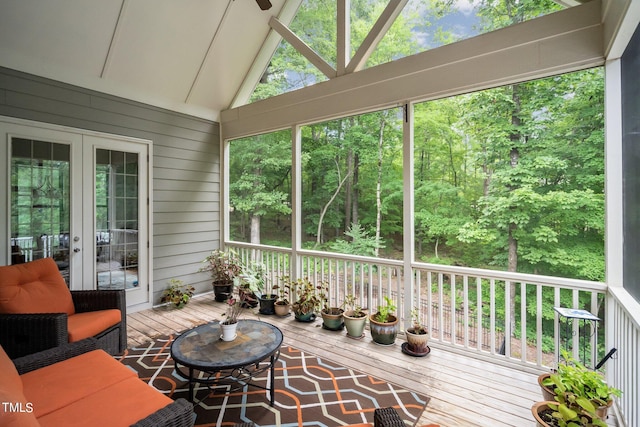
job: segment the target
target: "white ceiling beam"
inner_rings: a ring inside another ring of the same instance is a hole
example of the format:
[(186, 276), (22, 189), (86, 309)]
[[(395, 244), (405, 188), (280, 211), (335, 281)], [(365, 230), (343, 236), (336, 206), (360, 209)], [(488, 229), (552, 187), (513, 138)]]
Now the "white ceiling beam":
[(603, 30), (600, 1), (593, 1), (584, 5), (568, 9), (475, 37), (333, 79), (320, 85), (311, 86), (233, 109), (221, 112), (222, 139), (243, 137), (286, 128), (294, 124), (318, 122), (399, 105), (408, 102), (435, 99), (573, 71), (604, 64)]
[(346, 74), (352, 73), (361, 70), (377, 46), (409, 0), (391, 0), (374, 25), (350, 62), (346, 70)]
[(346, 72), (346, 67), (349, 62), (350, 57), (351, 43), (350, 7), (350, 0), (338, 0), (337, 9), (337, 67), (337, 76), (344, 75)]
[(317, 68), (330, 79), (331, 79), (337, 76), (336, 70), (294, 33), (287, 27), (280, 22), (277, 18), (272, 16), (269, 22), (270, 26), (288, 42), (300, 53), (312, 63)]

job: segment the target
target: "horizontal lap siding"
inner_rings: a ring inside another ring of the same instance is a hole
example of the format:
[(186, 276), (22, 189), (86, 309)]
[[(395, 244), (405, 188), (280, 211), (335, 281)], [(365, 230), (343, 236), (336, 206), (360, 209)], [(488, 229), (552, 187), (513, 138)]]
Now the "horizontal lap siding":
[(177, 278), (195, 286), (198, 292), (209, 291), (208, 275), (196, 272), (207, 253), (218, 246), (220, 235), (220, 178), (219, 123), (189, 116), (18, 72), (0, 67), (0, 115), (106, 133), (151, 140), (153, 144), (153, 181), (152, 185), (153, 223), (150, 232), (153, 236), (153, 253), (154, 303), (158, 303), (163, 290), (170, 278)]

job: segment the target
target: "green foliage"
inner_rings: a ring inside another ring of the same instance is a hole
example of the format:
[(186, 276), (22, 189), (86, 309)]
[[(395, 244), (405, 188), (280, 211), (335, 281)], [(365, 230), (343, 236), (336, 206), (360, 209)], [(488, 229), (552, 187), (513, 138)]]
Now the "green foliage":
[(346, 254), (369, 256), (373, 256), (377, 253), (377, 249), (385, 247), (374, 236), (370, 236), (368, 232), (358, 223), (354, 223), (344, 234), (352, 240), (348, 241), (343, 239), (338, 239), (330, 245), (331, 249), (336, 252)]
[(300, 278), (293, 281), (288, 277), (283, 277), (282, 281), (284, 285), (289, 286), (290, 291), (292, 292), (296, 299), (292, 305), (292, 310), (296, 313), (301, 314), (316, 313), (324, 308), (328, 308), (327, 305), (328, 299), (327, 295), (328, 289), (328, 283), (320, 281), (316, 284), (312, 283), (308, 278)]
[(377, 312), (374, 316), (375, 320), (381, 323), (387, 323), (391, 315), (394, 315), (397, 307), (396, 306), (391, 298), (387, 296), (384, 296), (385, 303), (378, 306)]
[(161, 300), (162, 303), (169, 303), (174, 304), (177, 308), (181, 308), (189, 302), (195, 291), (194, 287), (190, 285), (185, 285), (182, 280), (176, 279), (171, 279), (169, 282), (169, 287), (164, 290)]
[[(591, 280), (604, 280), (604, 81), (601, 67), (418, 104), (414, 108), (414, 158), (416, 258), (438, 263), (497, 269)], [(343, 253), (378, 256), (385, 247), (385, 256), (397, 257), (403, 231), (403, 202), (406, 196), (403, 185), (401, 109), (390, 109), (302, 126), (302, 213), (303, 247), (326, 249)], [(271, 245), (290, 246), (291, 134), (285, 131), (231, 142), (231, 215), (232, 237), (246, 241), (251, 218), (261, 217)], [(456, 39), (458, 35), (446, 34), (436, 21), (457, 6), (454, 1), (444, 0), (417, 5), (400, 16), (367, 65), (375, 65), (425, 48), (416, 44), (408, 28), (441, 31), (435, 44)], [(335, 61), (335, 4), (310, 0), (303, 4), (291, 28), (331, 63)], [(552, 0), (485, 0), (473, 4), (480, 21), (479, 32), (490, 31), (560, 9)], [(297, 76), (296, 88), (325, 79), (285, 42), (272, 63), (263, 87), (274, 87)], [(354, 52), (387, 2), (352, 1), (352, 48)], [(509, 244), (516, 248), (517, 259), (509, 266)]]

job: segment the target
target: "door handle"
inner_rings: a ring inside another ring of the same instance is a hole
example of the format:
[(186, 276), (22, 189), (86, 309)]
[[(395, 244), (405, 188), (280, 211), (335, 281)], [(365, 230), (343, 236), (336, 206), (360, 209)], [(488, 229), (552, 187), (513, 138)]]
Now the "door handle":
[(74, 252), (77, 253), (81, 251), (81, 249), (76, 247), (76, 248), (73, 249)]

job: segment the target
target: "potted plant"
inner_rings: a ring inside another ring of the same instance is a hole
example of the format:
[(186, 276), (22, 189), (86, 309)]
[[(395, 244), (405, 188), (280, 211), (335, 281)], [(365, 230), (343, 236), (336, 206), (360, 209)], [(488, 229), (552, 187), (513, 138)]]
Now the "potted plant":
[(170, 303), (174, 304), (177, 308), (181, 308), (185, 306), (193, 295), (195, 290), (193, 286), (189, 285), (185, 285), (182, 280), (176, 279), (171, 279), (169, 282), (169, 288), (165, 289), (162, 296), (161, 301), (163, 303)]
[(262, 314), (274, 314), (274, 306), (276, 294), (265, 294), (264, 291), (266, 284), (266, 268), (263, 263), (251, 262), (242, 267), (242, 272), (234, 281), (244, 299), (246, 305), (253, 307), (260, 304), (259, 312)]
[(344, 310), (340, 307), (330, 307), (325, 304), (321, 311), (321, 313), (323, 320), (323, 328), (334, 331), (340, 330), (344, 328), (344, 323), (343, 316)]
[(591, 370), (578, 361), (571, 357), (568, 352), (563, 350), (561, 354), (566, 363), (559, 365), (556, 372), (549, 374), (543, 374), (539, 376), (538, 380), (543, 392), (543, 397), (548, 400), (555, 399), (561, 394), (567, 394), (574, 395), (589, 400), (596, 409), (596, 415), (602, 419), (606, 418), (608, 409), (613, 403), (613, 396), (621, 397), (621, 390), (608, 386), (601, 373)]
[(204, 265), (197, 271), (206, 271), (210, 272), (213, 279), (213, 287), (216, 301), (221, 302), (226, 301), (232, 293), (233, 289), (233, 280), (242, 272), (242, 264), (235, 252), (228, 252), (217, 250), (213, 250), (203, 261)]
[(372, 338), (375, 343), (383, 345), (391, 345), (395, 343), (395, 339), (397, 335), (397, 327), (399, 319), (393, 313), (395, 313), (396, 307), (390, 297), (384, 296), (385, 304), (379, 305), (377, 313), (369, 315), (370, 329)]
[(367, 315), (360, 305), (358, 305), (355, 295), (351, 294), (347, 294), (343, 302), (344, 311), (343, 314), (343, 319), (347, 333), (347, 336), (353, 338), (362, 338), (364, 329), (366, 324)]
[(237, 335), (236, 333), (238, 321), (238, 317), (246, 306), (240, 294), (236, 297), (232, 293), (226, 301), (226, 311), (222, 314), (225, 316), (225, 320), (220, 323), (222, 332), (221, 339), (224, 341), (233, 341)]
[(290, 286), (287, 282), (283, 281), (280, 284), (276, 284), (272, 289), (277, 292), (277, 296), (276, 300), (274, 304), (274, 308), (275, 314), (282, 317), (289, 315), (290, 309), (289, 292)]
[(429, 352), (429, 348), (427, 344), (429, 336), (427, 330), (421, 323), (419, 310), (415, 307), (411, 310), (412, 322), (412, 326), (406, 330), (407, 348), (408, 352), (418, 355), (422, 355)]
[(295, 295), (296, 299), (291, 308), (297, 321), (310, 322), (315, 320), (317, 311), (320, 311), (327, 301), (326, 293), (327, 285), (320, 281), (318, 285), (314, 285), (308, 278), (294, 280), (289, 282), (290, 290)]
[(574, 395), (568, 393), (564, 398), (557, 396), (557, 402), (547, 401), (537, 402), (531, 407), (531, 412), (539, 427), (607, 427), (607, 424), (596, 415), (596, 408), (590, 403), (588, 399), (578, 398)]

